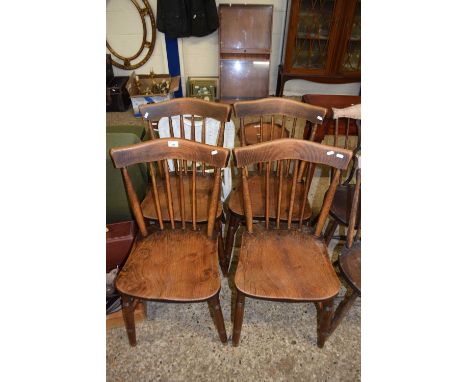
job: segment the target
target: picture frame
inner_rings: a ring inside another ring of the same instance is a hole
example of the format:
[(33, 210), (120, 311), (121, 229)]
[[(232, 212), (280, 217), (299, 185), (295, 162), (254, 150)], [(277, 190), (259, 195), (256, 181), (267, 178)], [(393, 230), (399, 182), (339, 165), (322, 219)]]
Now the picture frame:
[(219, 77), (213, 76), (204, 77), (200, 77), (190, 76), (187, 80), (187, 92), (186, 90), (187, 97), (191, 97), (213, 102), (218, 99), (219, 85)]

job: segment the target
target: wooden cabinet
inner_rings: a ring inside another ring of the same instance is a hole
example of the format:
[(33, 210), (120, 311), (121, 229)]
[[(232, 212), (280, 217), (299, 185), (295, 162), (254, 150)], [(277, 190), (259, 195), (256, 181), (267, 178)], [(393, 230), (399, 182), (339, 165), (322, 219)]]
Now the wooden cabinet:
[(324, 83), (348, 83), (360, 81), (361, 46), (361, 0), (291, 0), (286, 34), (283, 64), (279, 66), (276, 95), (280, 97), (283, 93), (284, 83), (291, 79), (304, 79)]
[(273, 11), (273, 5), (263, 5), (219, 4), (219, 11), (220, 26), (219, 31), (219, 42), (220, 46), (219, 53), (220, 95), (220, 101), (230, 103), (240, 100), (253, 99), (267, 97), (269, 89), (269, 79), (271, 44), (271, 35)]

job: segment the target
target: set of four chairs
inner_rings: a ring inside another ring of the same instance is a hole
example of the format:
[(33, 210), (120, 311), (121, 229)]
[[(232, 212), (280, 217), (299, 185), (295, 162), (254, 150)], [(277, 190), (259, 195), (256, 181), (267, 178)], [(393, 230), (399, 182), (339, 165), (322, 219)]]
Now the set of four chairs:
[[(269, 98), (235, 103), (232, 110), (239, 119), (239, 138), (241, 146), (232, 149), (232, 159), (237, 170), (237, 181), (228, 198), (221, 203), (223, 169), (230, 165), (231, 150), (224, 147), (225, 124), (230, 121), (231, 106), (185, 98), (140, 107), (152, 140), (129, 146), (113, 148), (110, 153), (116, 168), (120, 168), (131, 208), (140, 231), (131, 252), (116, 280), (116, 288), (121, 293), (123, 316), (130, 344), (136, 346), (134, 310), (139, 301), (188, 302), (208, 302), (221, 342), (226, 343), (227, 337), (219, 297), (221, 279), (218, 264), (224, 277), (233, 276), (236, 293), (232, 339), (233, 346), (239, 345), (246, 297), (289, 302), (314, 302), (317, 309), (317, 344), (321, 348), (360, 292), (360, 226), (357, 217), (361, 173), (356, 164), (356, 151), (348, 149), (348, 130), (344, 148), (316, 143), (311, 140), (297, 139), (298, 119), (311, 122), (312, 136), (324, 119), (327, 109), (283, 98)], [(342, 256), (336, 264), (354, 291), (334, 312), (333, 301), (342, 286), (327, 252), (327, 244), (339, 222), (348, 226), (347, 242)], [(314, 217), (308, 194), (318, 166), (331, 168), (331, 180), (318, 215)], [(140, 204), (128, 173), (128, 166), (146, 163), (151, 183), (146, 196)], [(354, 190), (351, 195), (352, 211), (341, 222), (333, 212), (335, 192), (350, 188)], [(242, 222), (247, 227), (242, 236), (236, 272), (230, 266), (235, 233)], [(219, 121), (215, 145), (207, 143), (209, 118)], [(158, 126), (167, 117), (171, 136), (164, 138), (157, 136)], [(361, 119), (354, 108), (348, 115), (345, 109), (336, 113), (344, 118)], [(322, 231), (331, 211), (334, 218), (325, 236)], [(225, 241), (222, 230), (225, 211), (229, 217)], [(356, 172), (356, 183), (351, 185), (349, 172)], [(188, 117), (188, 128), (184, 127)]]

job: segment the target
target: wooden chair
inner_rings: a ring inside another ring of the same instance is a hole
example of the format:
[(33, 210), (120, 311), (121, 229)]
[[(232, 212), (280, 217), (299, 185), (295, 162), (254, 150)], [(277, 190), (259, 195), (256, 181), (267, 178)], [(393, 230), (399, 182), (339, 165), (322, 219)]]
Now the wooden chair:
[[(230, 121), (231, 107), (228, 105), (205, 101), (193, 98), (179, 98), (159, 103), (142, 105), (140, 109), (143, 119), (147, 121), (147, 132), (151, 139), (156, 139), (154, 130), (158, 128), (162, 118), (168, 119), (170, 137), (186, 138), (203, 143), (207, 143), (207, 133), (206, 123), (208, 118), (219, 121), (219, 127), (216, 140), (216, 145), (222, 147), (224, 143), (224, 137), (225, 123)], [(201, 173), (198, 178), (197, 191), (198, 210), (197, 215), (197, 223), (206, 223), (208, 219), (210, 193), (213, 186), (214, 174), (210, 171), (206, 171), (205, 164), (201, 163)], [(179, 170), (182, 170), (182, 180), (185, 188), (189, 187), (191, 176), (185, 161), (172, 160), (169, 164), (169, 176), (172, 193), (178, 192)], [(190, 202), (191, 195), (185, 194), (181, 203), (173, 205), (173, 219), (178, 222), (184, 220), (191, 223)], [(143, 215), (148, 221), (153, 222), (158, 218), (154, 206), (153, 193), (149, 190), (141, 204)], [(221, 225), (223, 210), (221, 201), (218, 206), (215, 225), (220, 243), (220, 263), (224, 265), (224, 257), (223, 252), (224, 248)], [(163, 193), (160, 201), (162, 218), (167, 223), (171, 218), (168, 206), (168, 202)], [(157, 187), (160, 193), (166, 186), (163, 168), (159, 166), (161, 176), (157, 182)], [(190, 115), (190, 135), (186, 134), (185, 128), (179, 128), (184, 125), (184, 118)], [(196, 135), (195, 117), (202, 117), (201, 131)], [(177, 121), (176, 126), (173, 120), (174, 116)]]
[(346, 243), (338, 259), (338, 265), (342, 276), (351, 288), (351, 293), (347, 293), (343, 300), (337, 308), (333, 316), (330, 330), (330, 334), (334, 331), (349, 310), (356, 299), (361, 296), (361, 254), (360, 227), (355, 237), (354, 230), (357, 219), (359, 197), (361, 186), (361, 171), (359, 167), (356, 172), (356, 180), (355, 191), (352, 200), (352, 205)]
[[(353, 150), (353, 157), (352, 164), (345, 174), (344, 180), (340, 178), (340, 183), (338, 187), (331, 207), (329, 216), (330, 220), (329, 224), (326, 230), (325, 239), (327, 246), (332, 239), (334, 233), (339, 225), (343, 225), (349, 227), (352, 200), (355, 193), (355, 185), (350, 183), (354, 177), (357, 166), (357, 158), (356, 154), (361, 150), (360, 137), (361, 104), (360, 104), (341, 109), (333, 108), (333, 117), (336, 123), (334, 125), (334, 146), (338, 146), (339, 142), (338, 133), (338, 126), (344, 122), (346, 126), (344, 138), (344, 148), (349, 149), (349, 125), (354, 122), (357, 126), (357, 144)], [(357, 213), (356, 224), (360, 223), (360, 204), (359, 202)]]
[[(220, 147), (213, 151), (213, 146), (176, 138), (169, 139), (165, 138), (128, 146), (113, 148), (110, 153), (116, 168), (120, 168), (131, 207), (140, 231), (135, 243), (127, 260), (116, 280), (116, 288), (121, 293), (124, 319), (130, 344), (136, 346), (135, 328), (133, 311), (139, 300), (149, 300), (183, 302), (199, 302), (206, 301), (213, 310), (215, 324), (222, 343), (227, 341), (222, 313), (219, 302), (220, 280), (217, 262), (217, 235), (215, 231), (215, 223), (220, 194), (221, 168), (227, 165), (230, 150)], [(159, 225), (147, 228), (141, 206), (136, 196), (127, 168), (138, 163), (146, 163), (149, 167), (154, 206)], [(204, 162), (206, 167), (213, 166), (214, 170), (213, 182), (210, 191), (207, 225), (202, 226), (198, 225), (199, 201), (197, 197), (200, 177), (197, 170), (197, 162)], [(173, 159), (186, 162), (191, 161), (191, 179), (190, 186), (186, 188), (183, 171), (178, 172), (178, 191), (174, 192), (169, 182), (168, 161)], [(184, 208), (185, 195), (190, 195), (191, 230), (183, 213), (179, 225), (174, 218), (174, 208), (178, 198)], [(157, 187), (158, 183), (157, 174), (153, 162), (159, 162), (163, 167), (165, 187), (161, 190)], [(169, 227), (165, 227), (161, 202), (164, 193), (168, 204), (170, 223)]]
[[(346, 169), (352, 157), (351, 151), (297, 139), (281, 139), (250, 146), (238, 148), (233, 150), (236, 166), (242, 168), (242, 184), (247, 230), (242, 237), (239, 259), (234, 279), (237, 294), (234, 314), (233, 345), (238, 346), (243, 318), (245, 297), (288, 302), (315, 302), (318, 314), (318, 346), (323, 347), (331, 324), (333, 300), (340, 290), (340, 282), (333, 269), (321, 234), (342, 170)], [(315, 231), (304, 225), (305, 208), (312, 179), (313, 169), (316, 164), (331, 166), (337, 170), (324, 200)], [(265, 187), (262, 191), (263, 205), (267, 206), (266, 210), (265, 225), (261, 224), (254, 225), (252, 189), (248, 167), (263, 162), (267, 168), (263, 175)], [(293, 179), (290, 183), (290, 191), (286, 200), (282, 196), (287, 161), (293, 164)], [(292, 228), (293, 216), (293, 207), (297, 199), (300, 207), (297, 213), (299, 217), (297, 230)], [(281, 226), (280, 212), (284, 203), (288, 206), (285, 225)], [(298, 179), (299, 166), (306, 162), (305, 179)], [(269, 182), (270, 170), (279, 170), (279, 175), (273, 184)], [(270, 214), (276, 216), (275, 225), (269, 222)], [(299, 181), (303, 184), (302, 188), (297, 187)], [(273, 203), (268, 202), (270, 198), (275, 199)]]
[[(317, 107), (289, 99), (272, 97), (258, 100), (239, 102), (233, 105), (236, 116), (240, 118), (240, 139), (242, 147), (248, 145), (245, 126), (245, 119), (260, 116), (260, 142), (270, 141), (279, 135), (280, 138), (294, 138), (296, 134), (296, 128), (298, 117), (313, 123), (312, 141), (314, 132), (321, 123), (326, 112), (325, 108)], [(236, 231), (244, 218), (244, 210), (242, 200), (242, 189), (238, 187), (233, 189), (227, 204), (228, 205), (229, 221), (226, 237), (225, 252), (226, 259), (225, 264), (229, 266)], [(258, 220), (265, 220), (267, 208), (261, 196), (261, 192), (265, 185), (263, 179), (263, 168), (259, 167), (256, 174), (252, 173), (249, 179), (251, 194), (253, 219)], [(290, 190), (289, 183), (292, 179), (291, 163), (287, 162), (283, 168), (285, 179), (281, 193), (284, 200), (288, 199)], [(298, 221), (300, 206), (298, 200), (292, 206), (293, 210), (292, 221)], [(273, 219), (277, 218), (273, 202), (275, 196), (271, 194), (272, 198), (268, 207), (270, 212), (269, 218)], [(288, 208), (284, 202), (280, 213), (280, 220), (288, 220)], [(270, 127), (276, 125), (274, 117), (279, 115), (281, 119), (281, 134)], [(304, 219), (309, 219), (313, 213), (311, 207), (307, 201), (304, 213)], [(274, 171), (269, 178), (270, 186), (278, 180), (279, 171)], [(293, 118), (292, 125), (289, 132), (286, 125), (286, 117)], [(304, 183), (296, 183), (297, 193), (302, 193)], [(300, 166), (298, 179), (302, 178), (304, 167)], [(264, 129), (264, 124), (269, 127)]]
[[(315, 136), (314, 142), (322, 143), (325, 135), (334, 135), (335, 124), (333, 118), (333, 108), (345, 108), (354, 105), (361, 104), (361, 97), (359, 96), (342, 95), (322, 94), (305, 94), (302, 98), (302, 102), (313, 105), (327, 108), (327, 113), (322, 124), (318, 126)], [(351, 121), (349, 128), (342, 122), (339, 127), (338, 135), (344, 135), (346, 130), (348, 129), (348, 134), (356, 136), (357, 134), (357, 125)], [(309, 139), (311, 131), (310, 123), (306, 123), (304, 130), (304, 139)]]

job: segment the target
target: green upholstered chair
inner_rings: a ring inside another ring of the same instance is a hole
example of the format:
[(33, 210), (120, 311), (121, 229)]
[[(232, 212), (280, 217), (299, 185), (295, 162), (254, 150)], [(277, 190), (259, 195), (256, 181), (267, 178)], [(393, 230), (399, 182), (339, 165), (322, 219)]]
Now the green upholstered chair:
[[(129, 205), (120, 170), (115, 168), (109, 154), (109, 150), (113, 147), (135, 144), (141, 142), (140, 137), (142, 133), (128, 132), (117, 132), (118, 128), (114, 131), (106, 134), (106, 224), (124, 221), (133, 220), (133, 216)], [(136, 192), (141, 202), (146, 193), (148, 179), (146, 165), (130, 166), (128, 170)], [(115, 127), (107, 128), (107, 132)]]
[(114, 133), (132, 133), (136, 135), (141, 141), (145, 141), (149, 139), (149, 137), (144, 126), (140, 125), (112, 125), (106, 127), (106, 132), (107, 134)]

